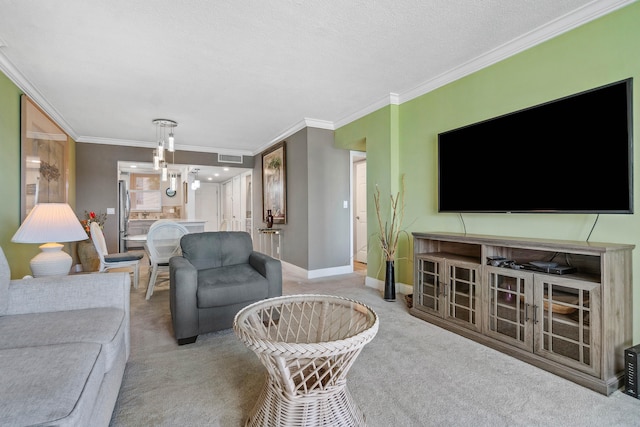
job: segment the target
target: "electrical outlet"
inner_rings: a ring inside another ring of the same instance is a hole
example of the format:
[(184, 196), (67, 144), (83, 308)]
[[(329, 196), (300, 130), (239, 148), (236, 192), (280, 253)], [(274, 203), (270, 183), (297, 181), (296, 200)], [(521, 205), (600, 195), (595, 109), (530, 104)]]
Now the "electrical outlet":
[(343, 201), (343, 208), (347, 209), (348, 207), (348, 201), (344, 200), (346, 201)]
[(107, 208), (107, 215), (111, 215), (115, 214), (115, 208)]

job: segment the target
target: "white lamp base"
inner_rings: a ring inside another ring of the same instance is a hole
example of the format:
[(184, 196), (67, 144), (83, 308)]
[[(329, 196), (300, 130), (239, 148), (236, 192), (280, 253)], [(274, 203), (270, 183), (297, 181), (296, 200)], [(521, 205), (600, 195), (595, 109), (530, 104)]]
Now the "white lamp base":
[(30, 267), (34, 277), (53, 276), (61, 276), (69, 274), (72, 262), (72, 257), (61, 249), (65, 246), (58, 243), (47, 243), (40, 246), (41, 252), (30, 260)]

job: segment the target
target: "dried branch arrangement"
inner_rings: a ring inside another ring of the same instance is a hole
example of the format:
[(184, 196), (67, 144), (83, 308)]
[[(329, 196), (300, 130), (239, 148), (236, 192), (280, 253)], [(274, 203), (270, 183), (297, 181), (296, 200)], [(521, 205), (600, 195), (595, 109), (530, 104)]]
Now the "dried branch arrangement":
[(401, 227), (404, 216), (404, 210), (405, 206), (404, 199), (404, 175), (402, 175), (401, 188), (395, 197), (390, 194), (390, 199), (391, 219), (390, 223), (382, 220), (381, 205), (381, 199), (380, 190), (376, 184), (376, 191), (374, 195), (374, 200), (379, 227), (379, 237), (382, 250), (386, 261), (394, 261), (398, 243), (399, 236), (401, 232)]

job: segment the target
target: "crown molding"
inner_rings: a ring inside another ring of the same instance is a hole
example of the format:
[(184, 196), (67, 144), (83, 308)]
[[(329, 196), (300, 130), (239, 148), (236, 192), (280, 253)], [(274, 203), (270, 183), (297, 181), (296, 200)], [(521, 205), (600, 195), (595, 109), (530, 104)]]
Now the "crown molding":
[[(44, 97), (36, 88), (12, 63), (2, 50), (0, 50), (0, 70), (25, 94), (40, 108), (61, 128), (74, 140), (77, 140), (77, 134), (69, 124), (58, 112), (52, 105), (48, 103)], [(0, 47), (7, 46), (0, 39)]]
[(268, 143), (264, 144), (250, 155), (257, 155), (273, 145), (280, 142), (303, 129), (309, 127), (328, 130), (335, 130), (336, 126), (333, 122), (325, 120), (309, 118), (305, 118), (284, 130), (275, 137), (271, 139)]
[(400, 105), (400, 95), (396, 93), (390, 93), (390, 94), (358, 111), (351, 114), (335, 122), (335, 130), (343, 126), (363, 117), (389, 105)]
[(335, 130), (335, 127), (333, 122), (329, 121), (309, 118), (305, 118), (304, 120), (306, 127), (310, 127), (315, 128), (329, 130)]
[[(78, 138), (76, 142), (85, 143), (110, 145), (130, 147), (135, 147), (152, 149), (156, 149), (156, 143), (148, 141), (128, 140), (104, 138), (100, 137), (83, 136)], [(181, 144), (175, 144), (175, 151), (187, 151), (209, 153), (239, 155), (250, 156), (253, 154), (248, 150), (233, 150), (213, 147), (209, 147)]]
[(100, 144), (107, 145), (111, 145), (133, 147), (149, 148), (152, 149), (156, 147), (155, 143), (146, 141), (128, 140), (116, 139), (99, 137), (85, 136), (80, 136), (75, 142), (82, 143)]

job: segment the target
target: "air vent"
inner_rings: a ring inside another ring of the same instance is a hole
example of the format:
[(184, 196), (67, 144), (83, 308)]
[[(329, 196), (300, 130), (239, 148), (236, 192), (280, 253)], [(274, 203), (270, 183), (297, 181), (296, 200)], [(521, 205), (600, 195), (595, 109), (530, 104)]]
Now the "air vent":
[(225, 163), (242, 164), (243, 162), (243, 157), (244, 156), (240, 155), (218, 154), (218, 162), (221, 163)]

